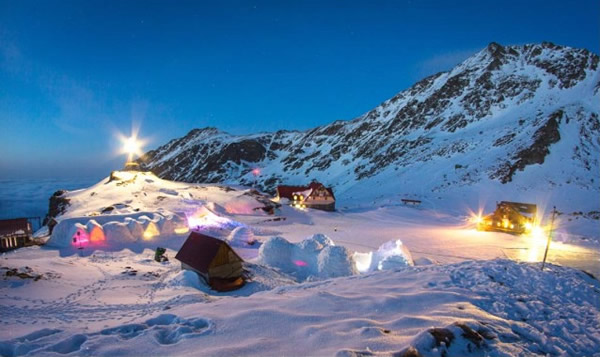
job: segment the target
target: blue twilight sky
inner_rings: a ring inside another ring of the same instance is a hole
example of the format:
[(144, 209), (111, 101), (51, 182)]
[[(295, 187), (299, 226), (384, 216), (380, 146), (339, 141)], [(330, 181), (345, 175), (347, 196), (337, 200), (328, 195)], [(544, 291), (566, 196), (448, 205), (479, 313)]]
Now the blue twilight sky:
[(0, 178), (31, 177), (102, 177), (123, 164), (125, 156), (117, 156), (117, 132), (130, 133), (132, 122), (141, 123), (140, 136), (148, 138), (147, 150), (198, 127), (213, 126), (235, 134), (284, 129), (306, 129), (338, 119), (351, 119), (369, 110), (426, 75), (450, 68), (493, 41), (503, 44), (519, 44), (546, 41), (600, 52), (600, 1), (402, 1), (196, 1), (62, 0), (48, 1), (0, 0)]

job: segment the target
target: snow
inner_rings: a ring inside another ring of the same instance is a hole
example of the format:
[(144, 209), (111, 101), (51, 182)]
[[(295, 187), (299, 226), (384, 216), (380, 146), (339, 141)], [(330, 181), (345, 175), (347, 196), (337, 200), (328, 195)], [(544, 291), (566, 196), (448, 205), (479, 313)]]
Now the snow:
[[(503, 46), (506, 53), (502, 65), (492, 72), (485, 70), (494, 60), (489, 48), (485, 48), (449, 72), (437, 75), (430, 86), (409, 88), (358, 118), (348, 121), (341, 121), (302, 132), (283, 132), (235, 136), (207, 130), (199, 130), (197, 135), (188, 135), (186, 139), (157, 149), (150, 165), (166, 169), (171, 177), (192, 181), (202, 176), (232, 184), (279, 182), (283, 184), (305, 184), (308, 178), (317, 180), (334, 189), (338, 208), (345, 209), (379, 206), (405, 198), (421, 199), (431, 205), (464, 205), (473, 210), (493, 210), (497, 200), (535, 203), (549, 212), (553, 206), (564, 213), (600, 211), (600, 201), (588, 199), (600, 195), (596, 177), (600, 169), (597, 119), (600, 112), (600, 92), (596, 89), (600, 76), (596, 54), (568, 47), (549, 48), (545, 45)], [(178, 155), (181, 160), (192, 156), (197, 166), (216, 156), (225, 146), (252, 139), (269, 149), (274, 142), (280, 150), (270, 150), (261, 162), (254, 164), (261, 167), (261, 174), (255, 179), (245, 163), (226, 162), (232, 169), (226, 172), (208, 171), (196, 172), (193, 168), (182, 168), (170, 160)], [(533, 144), (535, 132), (559, 111), (564, 112), (559, 125), (560, 140), (550, 146), (542, 164), (531, 164), (515, 172), (510, 182), (503, 184), (497, 176), (500, 165), (518, 162), (517, 153)], [(577, 59), (583, 59), (585, 76), (572, 87), (563, 87), (548, 69), (573, 70)], [(455, 115), (464, 115), (466, 125), (455, 130), (443, 129)], [(465, 81), (465, 88), (455, 88), (459, 93), (450, 93), (458, 77)], [(377, 168), (372, 174), (359, 178), (359, 173), (369, 172), (370, 168)], [(207, 148), (200, 151), (190, 149), (196, 146)], [(370, 125), (367, 130), (361, 130), (362, 125)], [(489, 85), (482, 83), (489, 76)], [(469, 94), (476, 100), (467, 101)]]
[(322, 279), (356, 274), (355, 263), (350, 252), (345, 247), (335, 246), (332, 240), (328, 237), (322, 234), (316, 234), (298, 243), (291, 243), (281, 237), (272, 237), (262, 244), (259, 250), (258, 262), (277, 269), (285, 273), (293, 276), (299, 281)]
[(354, 259), (356, 262), (357, 270), (364, 273), (373, 271), (395, 269), (404, 267), (414, 265), (411, 254), (408, 249), (400, 240), (385, 242), (376, 251), (367, 253), (354, 252)]
[[(383, 135), (406, 104), (426, 101), (455, 76), (469, 72), (469, 88), (424, 118), (429, 121), (466, 112), (465, 95), (481, 88), (475, 85), (490, 57), (485, 49), (449, 72), (439, 75), (430, 87), (409, 95), (409, 90), (375, 108), (375, 117), (364, 116), (342, 124), (335, 135), (282, 132), (269, 137), (258, 133), (243, 138), (268, 139), (284, 149), (271, 151), (268, 160), (256, 164), (262, 168), (258, 178), (243, 168), (249, 163), (225, 163), (228, 183), (274, 178), (286, 183), (305, 183), (308, 175), (335, 187), (338, 211), (296, 210), (284, 204), (274, 217), (262, 210), (269, 198), (247, 187), (174, 182), (161, 179), (148, 172), (116, 172), (95, 185), (64, 194), (70, 203), (45, 245), (19, 249), (0, 255), (0, 355), (83, 355), (114, 356), (147, 354), (162, 355), (330, 355), (347, 356), (420, 354), (424, 356), (512, 356), (517, 355), (600, 356), (600, 281), (600, 240), (598, 219), (598, 186), (590, 172), (598, 172), (598, 142), (582, 133), (593, 133), (591, 115), (599, 113), (597, 85), (600, 71), (588, 71), (585, 79), (569, 89), (552, 83), (554, 76), (528, 62), (526, 52), (520, 55), (491, 74), (495, 84), (512, 79), (522, 82), (541, 80), (539, 88), (496, 102), (481, 118), (470, 114), (468, 125), (455, 131), (441, 130), (440, 125)], [(236, 291), (215, 293), (195, 272), (183, 270), (174, 257), (192, 229), (226, 240), (244, 260), (246, 284)], [(468, 219), (472, 212), (490, 213), (498, 200), (537, 203), (544, 226), (554, 205), (562, 212), (555, 222), (546, 268), (541, 270), (546, 238), (476, 231)], [(536, 130), (558, 109), (564, 112), (559, 128), (561, 140), (551, 146), (543, 165), (529, 165), (505, 185), (490, 177), (497, 165), (529, 145)], [(185, 141), (172, 141), (160, 150), (158, 165), (205, 141), (226, 144), (240, 139), (212, 129), (198, 131)], [(345, 135), (358, 131), (364, 122), (377, 122), (379, 126), (357, 138), (330, 166), (313, 165), (331, 154)], [(10, 185), (10, 195), (1, 194), (2, 214), (16, 211), (9, 200), (24, 201), (22, 186)], [(398, 157), (360, 180), (356, 173), (376, 167), (375, 157)], [(392, 144), (427, 139), (401, 156)], [(284, 160), (292, 152), (299, 151), (299, 167), (284, 170)], [(200, 171), (203, 160), (191, 160), (191, 167), (175, 168), (190, 174)], [(45, 201), (55, 188), (53, 182), (33, 191), (48, 192), (34, 200)], [(168, 261), (155, 262), (154, 249), (164, 247)], [(401, 205), (402, 197), (421, 200), (419, 207)], [(371, 145), (378, 149), (366, 156), (357, 151)], [(491, 144), (514, 134), (513, 140), (502, 145)], [(40, 240), (49, 230), (44, 228), (35, 233)], [(550, 50), (544, 49), (540, 59), (549, 59)]]
[[(404, 351), (412, 346), (425, 355), (482, 355), (499, 356), (536, 354), (597, 356), (600, 337), (597, 328), (599, 321), (600, 282), (577, 270), (551, 265), (542, 273), (538, 264), (518, 263), (508, 260), (470, 261), (447, 265), (433, 265), (377, 272), (297, 284), (287, 280), (250, 294), (220, 295), (207, 290), (192, 272), (180, 270), (175, 262), (157, 263), (150, 259), (151, 250), (139, 254), (129, 251), (102, 253), (92, 256), (59, 258), (46, 249), (29, 248), (12, 254), (10, 262), (15, 265), (28, 265), (40, 272), (54, 272), (54, 277), (7, 288), (16, 278), (0, 280), (4, 310), (1, 322), (5, 327), (0, 334), (0, 352), (4, 355), (51, 355), (69, 353), (106, 356), (135, 355), (151, 346), (153, 355), (195, 355), (200, 349), (203, 355), (353, 355), (360, 353), (387, 354)], [(449, 343), (437, 346), (435, 336), (452, 336)], [(465, 333), (465, 326), (476, 333), (471, 336)], [(129, 274), (134, 268), (137, 275)]]
[(251, 229), (243, 226), (234, 228), (230, 234), (227, 238), (227, 242), (232, 246), (247, 245), (251, 245), (255, 243), (256, 239)]
[[(58, 222), (47, 242), (48, 246), (60, 248), (65, 252), (83, 248), (121, 249), (135, 243), (137, 248), (152, 248), (158, 244), (168, 246), (174, 249), (179, 249), (190, 228), (210, 230), (232, 229), (241, 225), (225, 216), (232, 214), (243, 214), (261, 215), (263, 204), (248, 194), (251, 190), (214, 185), (197, 185), (163, 180), (148, 172), (122, 172), (114, 171), (112, 176), (86, 189), (68, 192), (63, 196), (71, 202), (66, 212), (57, 217)], [(73, 240), (78, 228), (83, 238), (79, 240)], [(93, 239), (92, 229), (96, 231), (98, 239)], [(247, 233), (247, 243), (253, 239)]]
[[(0, 355), (34, 355), (81, 354), (107, 356), (136, 355), (151, 348), (154, 355), (227, 355), (331, 355), (390, 354), (416, 349), (423, 355), (485, 355), (498, 356), (538, 354), (587, 356), (597, 354), (600, 338), (597, 328), (600, 321), (600, 282), (578, 270), (549, 263), (542, 273), (539, 262), (544, 249), (528, 237), (474, 231), (467, 221), (468, 211), (431, 199), (416, 207), (391, 204), (326, 212), (282, 207), (275, 218), (253, 208), (262, 206), (241, 188), (232, 190), (210, 185), (192, 185), (161, 180), (150, 174), (126, 174), (125, 180), (105, 182), (67, 194), (73, 203), (61, 217), (46, 246), (25, 248), (0, 255), (0, 303), (4, 308), (0, 320)], [(188, 235), (190, 226), (229, 242), (243, 259), (248, 282), (241, 289), (224, 293), (215, 292), (194, 272), (184, 271), (174, 257)], [(597, 273), (597, 240), (584, 241), (572, 228), (589, 235), (597, 221), (575, 215), (572, 221), (562, 220), (556, 235), (563, 242), (551, 244), (549, 262), (561, 262)], [(156, 246), (165, 247), (168, 260), (160, 263), (153, 260)], [(72, 244), (78, 231), (89, 243)], [(6, 274), (13, 269), (32, 278)], [(245, 206), (234, 213), (224, 208)], [(104, 207), (115, 207), (102, 213)]]

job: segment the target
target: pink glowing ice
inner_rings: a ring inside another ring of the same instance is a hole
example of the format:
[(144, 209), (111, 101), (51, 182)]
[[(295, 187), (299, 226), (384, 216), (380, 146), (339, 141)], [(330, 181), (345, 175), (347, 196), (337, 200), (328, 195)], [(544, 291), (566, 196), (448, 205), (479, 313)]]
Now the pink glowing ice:
[(308, 265), (309, 264), (304, 261), (300, 260), (294, 260), (293, 263), (298, 266), (303, 267)]
[(86, 230), (82, 228), (78, 228), (72, 238), (72, 244), (76, 246), (79, 246), (83, 244), (87, 244), (89, 241), (89, 236)]

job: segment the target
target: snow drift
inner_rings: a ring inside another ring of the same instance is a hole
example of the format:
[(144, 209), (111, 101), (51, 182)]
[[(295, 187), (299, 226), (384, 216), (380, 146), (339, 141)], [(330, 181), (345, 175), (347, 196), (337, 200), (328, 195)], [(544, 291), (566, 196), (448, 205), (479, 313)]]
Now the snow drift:
[(336, 246), (330, 238), (322, 234), (316, 234), (298, 243), (292, 243), (281, 237), (273, 237), (269, 239), (260, 247), (258, 261), (263, 264), (273, 267), (293, 276), (300, 281), (315, 279), (324, 279), (352, 275), (357, 273), (352, 255), (347, 248), (340, 246)]
[(362, 273), (383, 270), (387, 270), (401, 268), (414, 265), (412, 257), (407, 247), (403, 244), (401, 240), (396, 240), (384, 243), (375, 251), (367, 253), (362, 253), (356, 252), (353, 257), (356, 262), (357, 270)]
[(251, 229), (243, 226), (235, 228), (230, 234), (227, 238), (228, 243), (233, 246), (240, 246), (251, 245), (255, 243), (256, 239)]
[(383, 270), (389, 270), (413, 266), (414, 262), (408, 249), (400, 240), (390, 241), (383, 244), (375, 251), (367, 253), (351, 252), (344, 247), (336, 246), (330, 238), (323, 234), (315, 234), (298, 243), (292, 243), (281, 237), (273, 237), (268, 240), (260, 247), (258, 262), (276, 268), (285, 273), (292, 275), (301, 281), (315, 279), (324, 279)]

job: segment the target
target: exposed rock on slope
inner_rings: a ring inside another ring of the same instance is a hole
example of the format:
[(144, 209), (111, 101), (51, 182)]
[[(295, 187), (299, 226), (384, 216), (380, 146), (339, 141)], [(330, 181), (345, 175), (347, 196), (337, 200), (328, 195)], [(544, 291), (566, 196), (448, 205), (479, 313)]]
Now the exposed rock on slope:
[[(448, 72), (439, 73), (424, 79), (356, 119), (348, 121), (339, 121), (304, 132), (286, 131), (240, 136), (233, 136), (213, 128), (195, 129), (182, 138), (176, 139), (146, 154), (143, 159), (151, 170), (161, 177), (190, 182), (220, 182), (252, 185), (257, 179), (259, 188), (272, 192), (279, 182), (299, 184), (314, 178), (334, 187), (338, 193), (354, 191), (358, 182), (367, 179), (376, 183), (381, 190), (396, 192), (402, 187), (418, 186), (421, 190), (438, 192), (483, 181), (504, 184), (520, 179), (519, 187), (544, 184), (575, 186), (580, 190), (599, 190), (592, 177), (599, 171), (600, 131), (598, 116), (600, 109), (598, 56), (586, 50), (559, 46), (549, 43), (519, 46), (504, 46), (492, 44)], [(261, 175), (256, 178), (250, 173), (254, 167), (261, 167)], [(541, 165), (545, 170), (527, 170), (533, 165)]]

